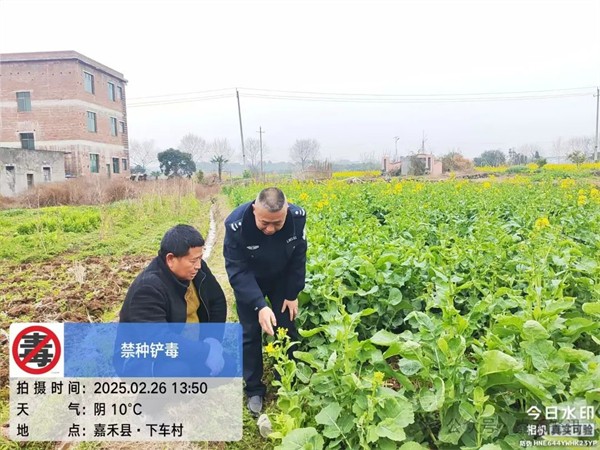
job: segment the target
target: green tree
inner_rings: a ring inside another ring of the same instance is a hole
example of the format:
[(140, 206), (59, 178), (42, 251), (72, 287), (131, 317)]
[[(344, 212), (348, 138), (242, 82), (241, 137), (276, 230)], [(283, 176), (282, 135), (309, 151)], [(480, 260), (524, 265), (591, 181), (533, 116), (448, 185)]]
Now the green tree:
[(131, 173), (134, 174), (144, 174), (147, 172), (146, 168), (139, 164), (137, 164), (131, 169)]
[(158, 154), (158, 160), (160, 164), (160, 170), (168, 177), (179, 177), (186, 176), (190, 177), (196, 170), (196, 165), (192, 159), (192, 155), (189, 153), (182, 152), (176, 149), (170, 148)]
[(583, 151), (577, 150), (569, 154), (567, 157), (571, 162), (577, 165), (577, 167), (578, 167), (586, 161), (586, 155)]
[(506, 158), (504, 153), (500, 150), (489, 150), (484, 152), (478, 157), (474, 158), (474, 165), (480, 167), (487, 166), (497, 167), (506, 164)]
[(223, 167), (229, 160), (222, 155), (214, 155), (210, 162), (214, 164), (217, 164), (219, 181), (221, 182), (222, 180), (222, 173)]

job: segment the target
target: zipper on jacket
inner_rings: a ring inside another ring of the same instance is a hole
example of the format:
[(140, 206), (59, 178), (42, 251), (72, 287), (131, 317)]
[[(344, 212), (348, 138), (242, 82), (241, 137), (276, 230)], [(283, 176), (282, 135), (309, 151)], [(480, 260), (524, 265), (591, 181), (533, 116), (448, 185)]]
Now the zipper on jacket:
[(199, 279), (198, 288), (198, 296), (200, 300), (200, 302), (205, 308), (207, 312), (208, 321), (210, 322), (210, 313), (207, 305), (205, 304), (203, 299), (201, 295), (200, 294), (200, 288), (202, 283), (205, 279), (206, 278), (206, 274), (202, 271), (203, 278), (200, 281)]

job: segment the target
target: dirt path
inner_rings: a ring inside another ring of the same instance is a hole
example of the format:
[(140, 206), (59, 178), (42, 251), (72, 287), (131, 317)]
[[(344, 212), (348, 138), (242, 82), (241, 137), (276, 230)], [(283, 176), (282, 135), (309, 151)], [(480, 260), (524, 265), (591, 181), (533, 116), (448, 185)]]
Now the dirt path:
[(227, 322), (237, 321), (237, 314), (235, 310), (235, 301), (232, 288), (229, 283), (225, 267), (223, 255), (223, 245), (225, 230), (223, 222), (232, 210), (228, 203), (227, 198), (223, 196), (218, 196), (211, 210), (213, 213), (211, 219), (211, 225), (215, 223), (215, 238), (211, 253), (206, 259), (207, 263), (223, 289), (225, 293), (227, 301), (228, 309)]

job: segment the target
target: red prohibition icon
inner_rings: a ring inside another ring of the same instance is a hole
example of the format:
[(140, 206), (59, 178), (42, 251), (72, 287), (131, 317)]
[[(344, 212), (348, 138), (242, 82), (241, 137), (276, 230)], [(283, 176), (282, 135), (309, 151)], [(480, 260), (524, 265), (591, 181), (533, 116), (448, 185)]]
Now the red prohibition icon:
[[(35, 325), (23, 329), (16, 337), (13, 343), (12, 350), (12, 355), (16, 363), (21, 370), (30, 374), (43, 374), (48, 372), (56, 366), (60, 358), (61, 352), (61, 345), (58, 338), (54, 332), (47, 328), (39, 325)], [(28, 364), (37, 364), (38, 368), (28, 366)]]

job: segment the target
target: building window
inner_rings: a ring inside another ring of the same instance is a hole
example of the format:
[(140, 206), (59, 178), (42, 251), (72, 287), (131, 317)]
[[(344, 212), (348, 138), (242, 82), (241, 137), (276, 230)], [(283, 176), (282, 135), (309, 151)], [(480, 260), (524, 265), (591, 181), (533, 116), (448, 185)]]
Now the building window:
[(35, 148), (34, 138), (34, 134), (32, 133), (20, 133), (21, 147), (23, 149), (30, 150), (34, 150)]
[(32, 188), (34, 185), (34, 175), (32, 174), (28, 174), (26, 175), (27, 179), (27, 186), (28, 188)]
[(120, 128), (121, 134), (124, 134), (125, 132), (125, 123), (124, 121), (120, 121), (119, 124), (120, 124)]
[(95, 90), (94, 89), (94, 75), (91, 74), (87, 72), (84, 72), (84, 87), (85, 91), (94, 94)]
[(108, 82), (108, 94), (109, 100), (114, 101), (116, 100), (115, 87), (114, 83), (110, 82)]
[(31, 111), (31, 97), (30, 92), (17, 92), (16, 94), (18, 109), (19, 112), (22, 112)]
[(110, 127), (111, 135), (113, 136), (117, 136), (117, 119), (113, 117), (110, 117)]
[(117, 86), (118, 98), (119, 100), (123, 100), (123, 88), (121, 86)]
[(90, 153), (90, 172), (93, 173), (99, 173), (99, 154)]
[(112, 172), (116, 174), (120, 173), (119, 158), (112, 158)]
[(97, 128), (96, 113), (89, 111), (87, 111), (87, 127), (88, 131), (93, 132), (97, 132)]
[(43, 174), (44, 182), (50, 182), (51, 180), (51, 168), (49, 167), (43, 167), (42, 170), (43, 170)]
[(123, 171), (127, 171), (128, 169), (128, 160), (126, 158), (122, 158), (122, 165)]

